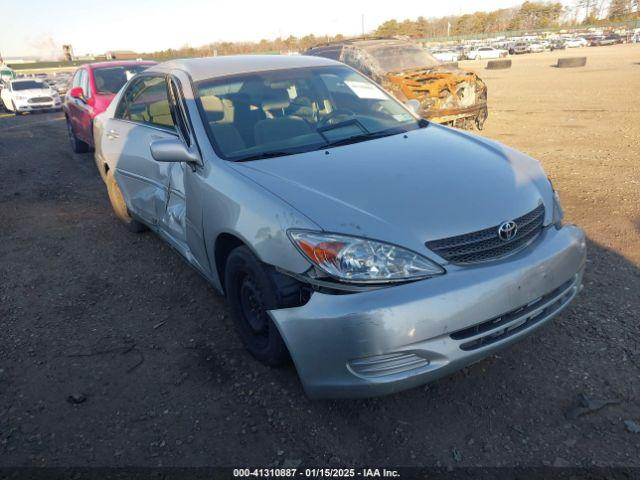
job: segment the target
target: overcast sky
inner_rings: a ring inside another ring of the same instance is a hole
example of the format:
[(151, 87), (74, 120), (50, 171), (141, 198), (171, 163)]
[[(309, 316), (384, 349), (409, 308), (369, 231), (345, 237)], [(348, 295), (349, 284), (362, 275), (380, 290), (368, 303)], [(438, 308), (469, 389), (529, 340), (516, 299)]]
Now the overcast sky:
[[(3, 3), (0, 33), (0, 53), (6, 57), (39, 55), (51, 57), (61, 55), (61, 44), (72, 44), (75, 54), (102, 53), (108, 50), (133, 50), (141, 52), (181, 47), (185, 45), (198, 46), (221, 40), (232, 41), (270, 39), (280, 36), (301, 36), (311, 33), (318, 35), (342, 33), (348, 35), (359, 34), (361, 30), (361, 15), (364, 14), (365, 30), (372, 30), (385, 20), (424, 17), (437, 17), (519, 5), (523, 0), (404, 0), (395, 2), (390, 0), (223, 0), (112, 0), (100, 2), (71, 0), (10, 0)], [(574, 3), (569, 0), (562, 3)]]

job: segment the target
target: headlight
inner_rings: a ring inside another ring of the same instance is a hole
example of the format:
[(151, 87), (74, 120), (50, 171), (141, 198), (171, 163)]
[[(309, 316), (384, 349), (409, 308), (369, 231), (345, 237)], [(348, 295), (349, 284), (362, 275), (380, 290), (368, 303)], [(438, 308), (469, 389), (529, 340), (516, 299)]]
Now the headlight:
[(445, 273), (443, 268), (419, 254), (394, 245), (356, 237), (334, 234), (296, 230), (288, 231), (290, 238), (296, 247), (315, 265), (322, 271), (335, 278), (346, 282), (359, 283), (375, 283), (396, 282), (421, 279)]
[(562, 228), (562, 222), (564, 215), (564, 213), (561, 206), (559, 196), (558, 194), (554, 189), (553, 194), (553, 214), (552, 223), (558, 228)]

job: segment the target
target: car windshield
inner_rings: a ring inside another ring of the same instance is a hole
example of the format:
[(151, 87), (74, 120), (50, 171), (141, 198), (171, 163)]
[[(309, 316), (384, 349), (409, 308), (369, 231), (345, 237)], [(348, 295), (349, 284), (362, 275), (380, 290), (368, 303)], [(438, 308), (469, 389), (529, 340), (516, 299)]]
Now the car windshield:
[(152, 65), (146, 64), (137, 64), (135, 65), (126, 65), (103, 67), (94, 69), (94, 76), (97, 94), (116, 94), (126, 82), (136, 74), (143, 71)]
[(13, 82), (12, 85), (12, 89), (15, 91), (27, 90), (32, 89), (48, 89), (49, 86), (42, 82), (38, 81), (26, 80), (27, 81)]
[(432, 54), (416, 45), (409, 43), (393, 43), (389, 44), (381, 43), (369, 46), (364, 48), (378, 63), (384, 72), (392, 72), (418, 68), (432, 68), (441, 64)]
[(260, 72), (198, 82), (197, 87), (199, 106), (213, 146), (221, 157), (229, 160), (240, 161), (287, 155), (363, 141), (404, 132), (419, 128), (423, 125), (400, 104), (374, 84), (358, 73), (347, 67), (332, 67), (301, 68)]

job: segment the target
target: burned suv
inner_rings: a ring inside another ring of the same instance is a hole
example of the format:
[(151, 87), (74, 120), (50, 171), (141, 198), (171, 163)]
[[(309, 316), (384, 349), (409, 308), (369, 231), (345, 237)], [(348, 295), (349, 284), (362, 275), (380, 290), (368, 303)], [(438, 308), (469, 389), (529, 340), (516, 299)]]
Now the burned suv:
[(410, 41), (395, 39), (357, 39), (315, 46), (306, 51), (305, 55), (318, 56), (338, 60), (360, 71), (381, 85), (403, 102), (416, 99), (420, 105), (418, 113), (423, 117), (434, 122), (472, 130), (474, 126), (481, 130), (487, 116), (487, 89), (485, 83), (474, 73), (441, 63), (427, 51)]

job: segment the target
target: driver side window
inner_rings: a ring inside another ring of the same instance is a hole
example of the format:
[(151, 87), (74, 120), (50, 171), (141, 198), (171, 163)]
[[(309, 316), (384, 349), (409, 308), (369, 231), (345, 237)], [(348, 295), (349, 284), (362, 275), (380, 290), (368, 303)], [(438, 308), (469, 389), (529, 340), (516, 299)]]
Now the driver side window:
[(166, 129), (175, 130), (175, 124), (170, 107), (166, 80), (164, 76), (142, 76), (130, 84), (124, 93), (116, 110), (115, 117), (120, 119)]

